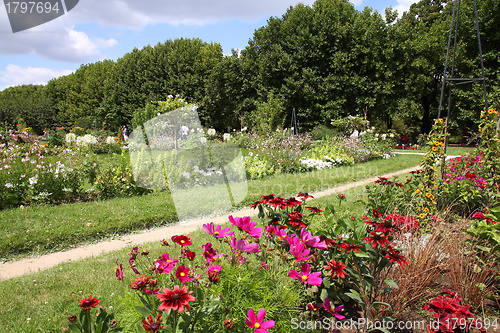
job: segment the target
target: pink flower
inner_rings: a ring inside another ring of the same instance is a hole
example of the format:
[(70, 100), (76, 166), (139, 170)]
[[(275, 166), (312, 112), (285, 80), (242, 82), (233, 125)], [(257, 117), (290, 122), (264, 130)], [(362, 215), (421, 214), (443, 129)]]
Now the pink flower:
[(265, 262), (261, 262), (261, 268), (267, 270), (269, 270), (269, 267), (267, 263)]
[(475, 219), (484, 219), (495, 224), (498, 223), (491, 218), (487, 216), (481, 212), (477, 212), (473, 214), (472, 218)]
[(332, 308), (329, 298), (327, 297), (322, 305), (325, 310), (327, 310), (327, 311), (338, 319), (340, 320), (345, 318), (345, 316), (343, 316), (337, 313), (339, 311), (345, 306), (341, 305), (333, 309)]
[(123, 271), (122, 264), (118, 264), (118, 258), (116, 261), (117, 268), (116, 266), (115, 270), (115, 274), (117, 278), (121, 281), (123, 281)]
[(265, 314), (266, 310), (264, 309), (260, 309), (256, 317), (253, 309), (248, 310), (248, 317), (245, 321), (245, 323), (248, 327), (255, 328), (255, 329), (254, 333), (269, 333), (268, 329), (272, 328), (275, 326), (275, 322), (272, 320), (267, 321), (263, 321), (264, 319)]
[(260, 238), (262, 233), (262, 228), (256, 228), (256, 222), (252, 221), (250, 221), (250, 217), (247, 216), (242, 218), (230, 216), (229, 217), (230, 222), (241, 230), (246, 232), (252, 237), (256, 238)]
[(327, 246), (325, 242), (320, 240), (321, 239), (317, 236), (313, 237), (311, 232), (307, 231), (306, 232), (305, 228), (301, 229), (300, 237), (302, 241), (306, 246), (321, 249), (327, 249)]
[(238, 250), (243, 252), (254, 253), (260, 252), (263, 251), (259, 249), (259, 244), (255, 243), (248, 245), (247, 244), (245, 240), (240, 240), (236, 241), (234, 235), (230, 243), (230, 244), (233, 249)]
[(305, 248), (307, 247), (302, 243), (298, 243), (297, 245), (290, 245), (290, 254), (294, 256), (295, 257), (297, 262), (303, 261), (307, 261), (310, 257), (311, 256), (307, 256), (310, 252), (310, 250)]
[(212, 244), (210, 242), (202, 246), (203, 255), (208, 262), (212, 262), (215, 261), (215, 258), (217, 254), (215, 250), (212, 248)]
[(161, 259), (157, 260), (155, 263), (156, 273), (169, 273), (173, 270), (174, 266), (174, 264), (178, 262), (178, 260), (176, 259), (170, 259), (169, 255), (170, 254), (166, 253), (161, 256)]
[(209, 224), (204, 224), (203, 226), (203, 230), (207, 233), (214, 236), (219, 239), (222, 239), (227, 236), (231, 236), (235, 233), (232, 231), (230, 231), (230, 227), (222, 229), (220, 225), (218, 225), (214, 227), (214, 223), (210, 222)]
[(321, 285), (322, 281), (322, 278), (318, 277), (322, 274), (321, 272), (311, 273), (310, 272), (310, 268), (309, 264), (303, 262), (302, 266), (301, 271), (300, 273), (295, 270), (291, 270), (289, 273), (289, 277), (296, 279), (298, 279), (301, 283), (305, 285), (309, 284), (314, 285)]
[(175, 276), (182, 282), (180, 283), (184, 283), (187, 281), (191, 281), (191, 277), (190, 279), (188, 275), (189, 271), (189, 268), (184, 266), (185, 265), (180, 265), (182, 266), (178, 266), (176, 271)]
[(219, 273), (221, 271), (222, 267), (223, 266), (217, 265), (213, 265), (208, 267), (208, 270), (204, 271), (208, 274), (209, 273)]

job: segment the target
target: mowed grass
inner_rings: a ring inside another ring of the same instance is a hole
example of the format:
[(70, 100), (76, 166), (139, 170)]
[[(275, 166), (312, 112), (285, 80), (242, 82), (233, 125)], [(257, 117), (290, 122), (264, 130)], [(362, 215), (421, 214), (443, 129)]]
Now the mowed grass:
[[(3, 261), (24, 256), (41, 254), (61, 250), (143, 229), (167, 225), (178, 221), (174, 203), (169, 192), (156, 192), (149, 195), (53, 206), (36, 206), (0, 211), (0, 231), (5, 237), (0, 238), (0, 252)], [(260, 198), (260, 196), (272, 193), (282, 196), (292, 196), (299, 192), (313, 193), (340, 185), (408, 168), (419, 164), (421, 155), (399, 155), (391, 159), (370, 161), (366, 163), (332, 169), (296, 174), (283, 174), (261, 180), (248, 181), (248, 194), (233, 210), (247, 206)], [(190, 215), (189, 218), (208, 216), (228, 212), (231, 208), (221, 210), (209, 204), (196, 206), (196, 215)], [(210, 193), (206, 191), (199, 192), (208, 197)], [(189, 196), (184, 200), (189, 203)], [(195, 191), (190, 195), (197, 195)]]
[[(67, 316), (78, 313), (79, 308), (75, 306), (81, 298), (92, 295), (100, 298), (102, 306), (111, 307), (117, 311), (117, 318), (120, 322), (130, 312), (135, 312), (133, 305), (132, 300), (138, 301), (137, 295), (130, 291), (129, 284), (136, 278), (127, 267), (127, 263), (129, 248), (73, 262), (67, 262), (43, 271), (11, 279), (0, 281), (0, 332), (61, 332), (63, 327), (67, 327)], [(358, 200), (364, 197), (365, 186), (359, 186), (343, 192), (346, 196), (339, 209), (339, 214), (356, 215), (359, 219), (362, 215), (364, 207)], [(205, 233), (200, 229), (188, 235), (193, 243), (190, 248), (195, 252), (199, 252), (203, 243), (213, 242), (213, 238)], [(179, 252), (177, 247), (165, 248), (157, 242), (142, 244), (135, 244), (130, 246), (138, 246), (149, 250), (151, 254), (163, 253), (167, 251), (174, 256), (173, 251)], [(337, 193), (325, 197), (309, 200), (308, 205), (324, 208), (327, 203), (331, 203), (338, 207)], [(124, 281), (120, 282), (115, 276), (115, 263), (117, 259), (124, 264)], [(320, 229), (324, 223), (324, 219), (316, 218), (311, 230)], [(252, 220), (258, 221), (255, 215)]]

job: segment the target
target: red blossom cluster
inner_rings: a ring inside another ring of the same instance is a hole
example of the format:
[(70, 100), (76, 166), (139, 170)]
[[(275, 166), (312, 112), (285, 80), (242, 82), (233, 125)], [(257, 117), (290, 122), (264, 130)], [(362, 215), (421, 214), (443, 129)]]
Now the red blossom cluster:
[(374, 183), (384, 185), (393, 185), (401, 187), (403, 187), (406, 185), (402, 184), (404, 183), (398, 182), (389, 181), (388, 178), (384, 177), (378, 177), (379, 179), (375, 181), (374, 182)]
[(433, 333), (442, 332), (446, 333), (461, 332), (469, 332), (471, 329), (476, 328), (482, 332), (486, 332), (482, 324), (481, 320), (476, 318), (469, 310), (470, 306), (464, 304), (462, 297), (458, 294), (448, 290), (443, 292), (437, 297), (430, 300), (429, 303), (423, 305), (423, 309), (433, 314), (434, 318), (439, 324), (439, 330), (429, 325), (427, 327), (429, 331)]

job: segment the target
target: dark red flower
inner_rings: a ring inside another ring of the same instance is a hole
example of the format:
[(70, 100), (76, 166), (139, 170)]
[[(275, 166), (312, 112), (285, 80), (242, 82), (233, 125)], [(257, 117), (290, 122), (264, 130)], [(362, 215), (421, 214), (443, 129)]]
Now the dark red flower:
[(188, 237), (183, 235), (175, 235), (170, 239), (176, 243), (183, 247), (192, 245), (192, 243)]
[(389, 244), (391, 242), (387, 239), (388, 235), (378, 233), (371, 231), (370, 232), (371, 236), (365, 238), (366, 243), (372, 243), (372, 248), (374, 248), (378, 245), (377, 244), (383, 247), (386, 245), (384, 244)]
[(381, 214), (380, 210), (379, 210), (375, 208), (373, 208), (372, 211), (375, 218), (377, 218), (381, 216)]
[(136, 281), (130, 284), (130, 288), (136, 290), (141, 289), (147, 286), (150, 279), (150, 276), (145, 277), (144, 273), (142, 276), (138, 277), (136, 277)]
[(363, 251), (361, 249), (362, 245), (358, 244), (349, 244), (345, 242), (341, 242), (340, 245), (341, 251), (345, 251), (348, 253), (352, 252), (351, 251), (355, 252), (359, 252)]
[(258, 201), (254, 202), (251, 206), (251, 208), (255, 208), (259, 206), (259, 205), (263, 203), (263, 201)]
[(340, 261), (336, 262), (333, 258), (330, 262), (327, 262), (327, 265), (324, 265), (323, 268), (329, 271), (326, 275), (327, 276), (332, 276), (332, 278), (336, 276), (340, 278), (345, 278), (346, 275), (344, 270), (347, 266)]
[(81, 299), (80, 298), (79, 304), (75, 305), (80, 307), (83, 309), (88, 309), (93, 308), (100, 304), (100, 300), (96, 297), (94, 298), (92, 296)]
[(300, 192), (302, 193), (298, 193), (297, 196), (303, 198), (305, 200), (309, 198), (315, 198), (311, 195), (310, 195), (306, 192)]
[(311, 210), (313, 214), (317, 213), (321, 213), (324, 212), (315, 206), (311, 207), (307, 207), (305, 208)]
[(389, 246), (387, 255), (384, 256), (390, 260), (390, 263), (397, 262), (402, 267), (403, 267), (403, 263), (408, 265), (408, 263), (405, 256), (401, 255), (401, 252), (397, 250), (390, 247)]
[(465, 174), (465, 178), (468, 179), (476, 179), (476, 177), (477, 177), (475, 173), (472, 173), (468, 172)]
[(144, 329), (148, 332), (156, 333), (160, 331), (160, 330), (165, 326), (161, 324), (161, 320), (162, 316), (163, 315), (157, 314), (157, 318), (154, 322), (152, 315), (149, 315), (147, 319), (142, 321)]
[(291, 225), (299, 229), (307, 227), (306, 226), (306, 225), (302, 220), (301, 218), (302, 214), (297, 212), (293, 212), (296, 214), (290, 213), (289, 212), (290, 218), (288, 222)]
[(261, 197), (262, 199), (261, 201), (264, 203), (268, 204), (269, 203), (274, 199), (275, 199), (274, 194), (269, 194), (271, 195), (266, 195)]
[(297, 201), (295, 197), (292, 197), (288, 199), (284, 199), (284, 203), (286, 207), (290, 207), (292, 208), (298, 206), (299, 206), (303, 203), (302, 202), (298, 200)]
[(194, 260), (194, 259), (196, 255), (196, 253), (189, 250), (186, 252), (186, 256), (190, 261)]
[(338, 193), (338, 198), (342, 200), (343, 199), (345, 199), (345, 194), (341, 193), (339, 195)]
[(157, 296), (162, 303), (160, 305), (158, 309), (160, 311), (168, 311), (171, 309), (180, 313), (184, 311), (184, 309), (190, 310), (189, 302), (194, 302), (196, 298), (190, 295), (194, 292), (192, 291), (188, 291), (188, 286), (184, 286), (181, 290), (178, 285), (175, 285), (173, 290), (166, 288), (163, 289), (164, 293), (157, 294)]

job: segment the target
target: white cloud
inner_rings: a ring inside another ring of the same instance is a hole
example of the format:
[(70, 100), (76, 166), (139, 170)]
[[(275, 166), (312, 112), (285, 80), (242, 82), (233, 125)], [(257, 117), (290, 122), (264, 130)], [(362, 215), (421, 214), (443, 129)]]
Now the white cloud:
[(68, 16), (63, 16), (47, 23), (27, 30), (12, 34), (7, 15), (5, 11), (0, 10), (0, 55), (26, 55), (33, 54), (51, 60), (78, 63), (101, 60), (105, 58), (102, 53), (102, 49), (112, 47), (117, 44), (116, 40), (111, 38), (107, 39), (91, 36), (85, 32), (79, 31), (75, 28), (75, 23)]
[(282, 14), (290, 7), (300, 2), (311, 6), (315, 0), (256, 0), (252, 1), (242, 0), (194, 0), (172, 1), (144, 0), (140, 1), (132, 0), (88, 0), (79, 2), (78, 6), (70, 12), (77, 21), (95, 21), (104, 27), (141, 28), (149, 24), (160, 23), (201, 25), (231, 19), (236, 19), (249, 21), (256, 20), (263, 17)]
[(2, 71), (0, 71), (0, 90), (13, 86), (27, 84), (46, 84), (50, 79), (69, 74), (73, 72), (72, 70), (55, 70), (47, 68), (25, 67), (17, 66), (19, 65), (10, 64)]
[(400, 17), (402, 17), (403, 13), (407, 11), (409, 11), (410, 7), (412, 4), (418, 2), (414, 0), (397, 0), (398, 4), (393, 8), (397, 10), (399, 18)]

